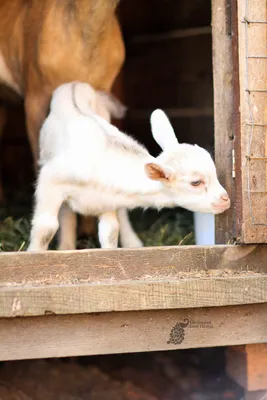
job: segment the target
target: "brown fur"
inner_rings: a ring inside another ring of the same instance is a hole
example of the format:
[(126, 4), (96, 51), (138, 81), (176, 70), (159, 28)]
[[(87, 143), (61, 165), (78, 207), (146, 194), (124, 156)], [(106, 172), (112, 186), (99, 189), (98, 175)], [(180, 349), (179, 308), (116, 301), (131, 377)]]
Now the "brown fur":
[[(124, 62), (125, 52), (120, 28), (115, 12), (119, 0), (1, 0), (0, 5), (0, 50), (13, 79), (12, 87), (24, 97), (27, 129), (29, 139), (35, 162), (37, 165), (39, 130), (47, 114), (52, 93), (54, 89), (63, 83), (76, 80), (86, 82), (92, 85), (95, 89), (109, 92)], [(3, 81), (0, 69), (0, 82), (8, 83)]]
[(114, 12), (118, 1), (112, 0), (1, 0), (0, 9), (1, 28), (0, 33), (0, 50), (11, 73), (15, 84), (25, 99), (26, 118), (30, 142), (35, 159), (37, 158), (39, 129), (47, 113), (52, 91), (61, 84), (69, 81), (78, 80), (90, 83), (95, 89), (110, 91), (124, 60), (124, 47), (118, 22)]
[[(0, 104), (0, 140), (3, 133), (3, 129), (6, 122), (6, 113), (4, 107), (3, 108)], [(0, 171), (0, 204), (4, 204), (5, 202), (5, 198), (3, 189), (2, 185), (1, 174), (1, 168)]]

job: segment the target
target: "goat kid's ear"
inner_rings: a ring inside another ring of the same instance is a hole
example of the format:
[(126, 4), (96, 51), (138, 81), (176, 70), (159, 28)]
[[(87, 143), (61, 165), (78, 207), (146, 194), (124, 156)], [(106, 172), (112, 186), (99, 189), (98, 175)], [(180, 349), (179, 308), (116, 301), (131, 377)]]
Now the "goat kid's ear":
[(145, 170), (148, 177), (152, 180), (160, 181), (165, 182), (169, 182), (174, 179), (174, 171), (170, 167), (156, 163), (147, 163), (145, 166)]
[(151, 126), (152, 134), (155, 140), (162, 149), (163, 150), (171, 150), (179, 144), (177, 139), (173, 128), (166, 114), (160, 109), (157, 109), (152, 112), (150, 120)]
[(102, 105), (106, 107), (109, 112), (110, 112), (111, 116), (117, 119), (122, 119), (125, 115), (127, 111), (127, 107), (121, 103), (117, 97), (110, 93), (103, 91), (98, 91), (97, 94), (98, 101), (102, 103)]

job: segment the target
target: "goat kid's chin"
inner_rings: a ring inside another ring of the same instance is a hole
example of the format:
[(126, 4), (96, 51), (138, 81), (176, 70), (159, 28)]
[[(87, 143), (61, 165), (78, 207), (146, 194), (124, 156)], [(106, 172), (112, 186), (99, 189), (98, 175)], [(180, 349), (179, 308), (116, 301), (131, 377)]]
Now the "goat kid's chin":
[(219, 214), (225, 212), (230, 206), (230, 199), (228, 202), (222, 203), (216, 204), (218, 203), (211, 203), (207, 204), (199, 202), (199, 204), (197, 205), (189, 205), (184, 203), (183, 205), (179, 204), (179, 206), (181, 206), (186, 209), (187, 209), (192, 212), (206, 213), (211, 214)]
[(222, 213), (230, 208), (230, 201), (228, 201), (227, 204), (218, 204), (220, 205), (213, 204), (212, 207), (212, 213), (214, 214), (218, 214)]

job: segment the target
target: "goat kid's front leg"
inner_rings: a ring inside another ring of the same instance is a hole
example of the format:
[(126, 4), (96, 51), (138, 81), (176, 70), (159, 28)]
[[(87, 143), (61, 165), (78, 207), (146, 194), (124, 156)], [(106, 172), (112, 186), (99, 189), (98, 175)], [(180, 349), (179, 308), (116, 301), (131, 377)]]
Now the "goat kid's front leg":
[(102, 249), (103, 248), (117, 248), (118, 246), (119, 228), (119, 223), (116, 212), (115, 211), (113, 212), (109, 212), (101, 215), (99, 218), (98, 232), (99, 240)]
[(48, 249), (49, 244), (54, 236), (59, 227), (58, 214), (63, 200), (60, 188), (56, 185), (42, 178), (42, 172), (37, 186), (35, 197), (36, 197), (36, 202), (32, 224), (30, 243), (27, 251), (44, 251)]
[(76, 249), (77, 231), (77, 216), (75, 212), (65, 203), (63, 203), (60, 209), (59, 214), (59, 223), (60, 229), (59, 227), (58, 244), (58, 250), (72, 250)]
[(118, 221), (119, 219), (120, 233), (120, 238), (121, 246), (124, 248), (135, 248), (144, 247), (143, 243), (139, 238), (133, 229), (126, 209), (120, 209), (117, 211)]

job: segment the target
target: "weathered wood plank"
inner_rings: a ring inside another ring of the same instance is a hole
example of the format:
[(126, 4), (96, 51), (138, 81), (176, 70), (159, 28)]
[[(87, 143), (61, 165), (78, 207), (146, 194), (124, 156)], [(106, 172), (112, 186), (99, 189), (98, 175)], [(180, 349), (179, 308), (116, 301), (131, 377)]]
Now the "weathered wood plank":
[[(208, 117), (212, 117), (213, 115), (213, 108), (211, 107), (189, 107), (187, 108), (165, 108), (164, 110), (167, 114), (169, 118), (193, 118)], [(134, 109), (130, 111), (129, 110), (129, 114), (127, 118), (132, 119), (149, 119), (150, 116), (154, 109), (155, 108), (150, 108), (152, 109)]]
[(234, 140), (234, 168), (235, 190), (234, 202), (235, 214), (235, 228), (237, 241), (240, 238), (242, 226), (242, 200), (243, 196), (242, 177), (241, 146), (240, 107), (240, 90), (239, 67), (239, 40), (238, 31), (239, 27), (238, 20), (238, 0), (230, 0), (231, 8), (231, 26), (232, 48), (233, 74), (233, 118)]
[(55, 316), (0, 319), (0, 360), (28, 359), (39, 358), (135, 352), (221, 346), (248, 343), (260, 343), (267, 340), (267, 304), (256, 305), (200, 309), (112, 313), (66, 316)]
[[(266, 134), (267, 114), (266, 110), (267, 96), (267, 61), (266, 57), (267, 39), (267, 25), (256, 21), (266, 21), (267, 17), (267, 6), (265, 0), (238, 0), (238, 25), (240, 100), (241, 135), (240, 139), (241, 155), (241, 160), (238, 161), (242, 176), (242, 209), (239, 217), (241, 221), (240, 228), (240, 242), (245, 243), (267, 243), (267, 211), (266, 176)], [(248, 24), (244, 21), (250, 21)]]
[(154, 247), (138, 249), (131, 249), (103, 250), (97, 249), (73, 251), (52, 251), (41, 253), (16, 252), (0, 253), (0, 287), (14, 285), (66, 284), (96, 282), (112, 282), (125, 280), (165, 279), (169, 281), (173, 279), (191, 277), (200, 278), (220, 271), (229, 270), (237, 273), (249, 271), (263, 273), (267, 273), (267, 246), (262, 245), (240, 246), (229, 246), (219, 245), (217, 246), (184, 246)]
[(216, 243), (226, 243), (232, 240), (236, 237), (235, 230), (234, 202), (234, 180), (232, 174), (233, 165), (232, 164), (232, 156), (234, 132), (233, 119), (233, 71), (232, 48), (232, 41), (230, 28), (231, 22), (230, 14), (231, 10), (230, 5), (230, 1), (220, 0), (212, 0), (212, 25), (213, 71), (214, 103), (215, 155), (216, 165), (218, 176), (220, 181), (227, 191), (232, 203), (231, 209), (224, 213), (216, 217)]
[(6, 253), (0, 255), (0, 317), (6, 317), (43, 315), (47, 313), (64, 314), (116, 311), (163, 309), (205, 307), (258, 303), (267, 302), (267, 249), (263, 246), (217, 246), (213, 247), (183, 246), (179, 247), (135, 249), (136, 250), (98, 250), (66, 252), (49, 252), (36, 254), (24, 253)]
[(167, 41), (171, 39), (185, 38), (190, 37), (194, 37), (204, 35), (211, 34), (211, 27), (209, 26), (200, 26), (202, 27), (197, 27), (181, 29), (176, 29), (168, 31), (158, 33), (146, 34), (142, 34), (134, 36), (133, 37), (130, 41), (131, 44), (158, 43), (159, 43)]
[(155, 32), (155, 33), (168, 31), (168, 30), (201, 26), (205, 26), (210, 24), (210, 15), (211, 11), (210, 2), (206, 0), (200, 0), (192, 2), (188, 2), (188, 0), (170, 1), (169, 0), (162, 2), (162, 0), (125, 0), (120, 2), (119, 11), (120, 19), (124, 33), (128, 37), (138, 34)]
[(228, 277), (181, 280), (142, 281), (129, 283), (122, 282), (102, 284), (95, 283), (78, 285), (72, 285), (32, 286), (4, 288), (0, 288), (0, 317), (31, 316), (50, 314), (70, 314), (104, 312), (136, 310), (151, 310), (223, 306), (227, 305), (250, 304), (267, 302), (267, 275), (228, 278)]

